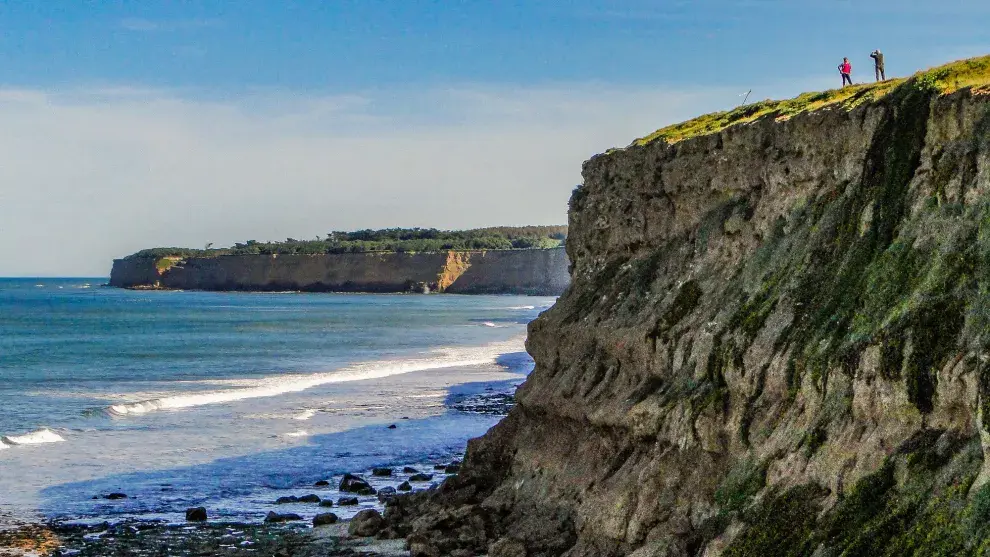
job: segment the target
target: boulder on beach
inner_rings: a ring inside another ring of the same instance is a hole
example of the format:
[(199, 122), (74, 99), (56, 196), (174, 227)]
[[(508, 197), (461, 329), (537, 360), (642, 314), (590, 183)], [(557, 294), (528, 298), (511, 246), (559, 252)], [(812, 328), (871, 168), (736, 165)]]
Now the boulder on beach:
[(358, 476), (350, 474), (345, 474), (342, 479), (339, 485), (339, 491), (347, 493), (356, 493), (360, 495), (374, 495), (376, 492), (366, 480)]
[(282, 523), (292, 521), (298, 521), (303, 520), (301, 516), (293, 513), (277, 513), (270, 511), (264, 520), (265, 523)]
[(104, 498), (108, 500), (114, 500), (127, 499), (128, 497), (129, 496), (123, 493), (118, 493), (114, 492), (116, 493), (111, 493), (105, 496)]
[(316, 527), (330, 525), (334, 524), (338, 522), (339, 518), (336, 514), (332, 513), (323, 513), (315, 516), (313, 520), (313, 526)]
[(351, 536), (364, 537), (374, 536), (384, 528), (384, 521), (381, 514), (377, 510), (371, 509), (367, 509), (359, 512), (351, 519), (348, 531)]
[(187, 521), (192, 522), (202, 522), (208, 520), (208, 515), (207, 511), (205, 507), (187, 508), (185, 515)]
[(328, 487), (330, 484), (330, 482), (326, 480), (320, 480), (316, 482), (315, 482), (314, 486), (317, 487)]
[(298, 498), (298, 502), (305, 503), (321, 503), (321, 498), (314, 494), (308, 494)]
[(410, 474), (415, 474), (419, 473), (419, 469), (418, 471), (417, 469), (412, 467), (407, 466), (403, 468), (403, 473)]
[(411, 491), (412, 487), (408, 481), (405, 481), (397, 487), (398, 491)]
[(409, 481), (414, 482), (430, 482), (433, 478), (433, 474), (424, 474), (420, 473), (414, 475), (409, 478)]
[(396, 495), (397, 491), (396, 488), (389, 486), (382, 488), (378, 490), (378, 498), (379, 502), (384, 503)]
[(341, 497), (336, 504), (339, 506), (353, 506), (358, 505), (358, 497)]
[(333, 501), (330, 499), (323, 499), (319, 504), (320, 507), (333, 507), (334, 505)]
[(378, 477), (388, 477), (392, 476), (393, 472), (392, 468), (374, 468), (372, 471), (372, 475)]

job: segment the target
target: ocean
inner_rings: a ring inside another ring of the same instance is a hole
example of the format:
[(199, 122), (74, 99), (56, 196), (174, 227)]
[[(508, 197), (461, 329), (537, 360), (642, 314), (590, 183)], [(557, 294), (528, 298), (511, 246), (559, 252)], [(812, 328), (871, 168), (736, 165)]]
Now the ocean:
[[(469, 439), (482, 434), (501, 418), (497, 413), (476, 411), (492, 393), (510, 393), (533, 367), (524, 347), (526, 324), (555, 302), (553, 298), (510, 296), (396, 295), (134, 291), (104, 288), (105, 279), (0, 279), (0, 514), (21, 519), (51, 519), (83, 522), (122, 519), (180, 520), (188, 507), (207, 504), (213, 517), (259, 522), (278, 496), (310, 493), (315, 482), (380, 466), (415, 465), (443, 478), (430, 464), (457, 459)], [(344, 517), (376, 502), (370, 500), (339, 514)], [(127, 499), (107, 499), (110, 493), (125, 493)], [(336, 497), (332, 484), (324, 498)], [(298, 512), (313, 514), (314, 509), (299, 507)]]

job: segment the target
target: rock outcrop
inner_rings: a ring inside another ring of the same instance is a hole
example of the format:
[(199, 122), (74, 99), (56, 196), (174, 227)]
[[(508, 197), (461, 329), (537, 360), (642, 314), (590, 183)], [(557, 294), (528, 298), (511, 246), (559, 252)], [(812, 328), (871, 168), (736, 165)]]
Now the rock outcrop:
[(367, 253), (308, 255), (231, 255), (212, 257), (127, 258), (114, 260), (109, 285), (118, 287), (227, 291), (405, 292), (443, 292), (463, 294), (511, 294), (560, 295), (569, 283), (567, 256), (563, 248), (422, 253)]
[(583, 166), (584, 183), (571, 196), (567, 250), (573, 265), (571, 285), (554, 307), (530, 325), (528, 349), (537, 362), (507, 419), (470, 444), (460, 473), (437, 490), (394, 499), (387, 508), (387, 535), (407, 537), (415, 555), (635, 556), (846, 555), (977, 555), (990, 549), (990, 459), (990, 375), (987, 371), (987, 303), (990, 286), (990, 89), (971, 84), (974, 72), (990, 73), (990, 59), (980, 59), (929, 72), (906, 81), (800, 98), (810, 106), (802, 112), (758, 105), (768, 115), (671, 141), (660, 138), (593, 158)]

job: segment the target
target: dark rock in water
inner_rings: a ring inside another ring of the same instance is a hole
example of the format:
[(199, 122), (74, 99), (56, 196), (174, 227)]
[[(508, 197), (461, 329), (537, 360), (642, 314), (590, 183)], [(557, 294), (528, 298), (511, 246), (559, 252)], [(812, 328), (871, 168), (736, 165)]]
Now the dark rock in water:
[(413, 489), (408, 481), (405, 481), (397, 487), (398, 491), (410, 491)]
[(405, 416), (400, 419), (404, 420), (408, 420), (411, 418), (407, 417), (405, 417)]
[(313, 520), (313, 526), (316, 527), (335, 524), (339, 521), (339, 517), (333, 513), (323, 513), (315, 516)]
[(434, 465), (434, 470), (442, 471), (446, 469), (447, 465), (445, 464), (437, 464), (439, 465)]
[(298, 501), (302, 503), (321, 503), (321, 498), (314, 494), (310, 494), (298, 498)]
[(333, 507), (334, 505), (333, 501), (329, 499), (325, 499), (320, 502), (319, 506), (322, 507)]
[(294, 496), (285, 496), (283, 497), (279, 497), (275, 502), (276, 505), (296, 503), (300, 500)]
[(415, 474), (419, 473), (419, 469), (418, 471), (417, 469), (412, 467), (407, 466), (403, 468), (403, 473), (411, 474)]
[(372, 475), (378, 477), (388, 477), (392, 476), (393, 472), (392, 468), (374, 468), (372, 471)]
[(263, 522), (268, 523), (282, 523), (292, 521), (297, 521), (304, 520), (299, 515), (292, 513), (285, 513), (283, 514), (270, 511)]
[(384, 503), (396, 495), (396, 488), (389, 486), (379, 489), (378, 494), (378, 498), (379, 502)]
[(397, 426), (394, 424), (392, 424), (388, 426), (387, 429), (397, 429)]
[(123, 493), (111, 493), (107, 495), (106, 494), (105, 499), (110, 500), (114, 500), (127, 499), (128, 497), (129, 496)]
[(367, 509), (359, 512), (352, 518), (348, 529), (348, 533), (353, 536), (362, 537), (374, 536), (384, 528), (384, 522), (382, 516), (377, 510)]
[(351, 474), (345, 474), (341, 481), (338, 489), (342, 492), (349, 493), (356, 493), (360, 495), (374, 495), (376, 492), (365, 479)]
[(337, 502), (338, 506), (353, 506), (358, 505), (358, 497), (342, 497)]
[(325, 480), (320, 480), (316, 482), (315, 482), (314, 486), (317, 487), (326, 487), (330, 485), (329, 481)]
[(444, 472), (448, 474), (451, 474), (458, 473), (460, 469), (460, 465), (459, 463), (455, 463), (449, 465), (445, 467)]
[(424, 474), (420, 473), (412, 476), (409, 479), (410, 482), (427, 482), (433, 479), (433, 474)]
[(202, 522), (208, 520), (208, 515), (207, 511), (205, 507), (198, 507), (194, 508), (190, 508), (186, 510), (186, 520), (192, 522)]

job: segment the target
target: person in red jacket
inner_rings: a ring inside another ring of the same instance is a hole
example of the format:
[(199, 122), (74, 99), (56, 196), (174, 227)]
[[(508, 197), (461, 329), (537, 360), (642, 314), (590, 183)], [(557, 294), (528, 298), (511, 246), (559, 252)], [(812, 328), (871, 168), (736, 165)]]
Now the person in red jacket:
[(839, 65), (838, 68), (842, 76), (843, 81), (842, 86), (845, 87), (847, 83), (851, 86), (853, 83), (851, 77), (852, 66), (848, 59), (849, 58), (844, 58), (842, 64)]

